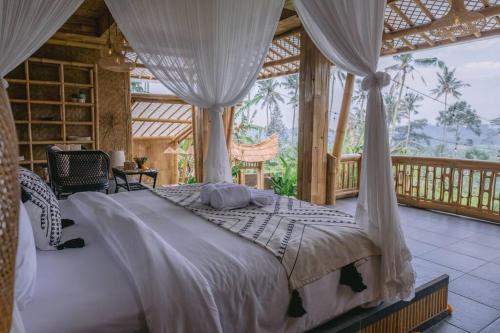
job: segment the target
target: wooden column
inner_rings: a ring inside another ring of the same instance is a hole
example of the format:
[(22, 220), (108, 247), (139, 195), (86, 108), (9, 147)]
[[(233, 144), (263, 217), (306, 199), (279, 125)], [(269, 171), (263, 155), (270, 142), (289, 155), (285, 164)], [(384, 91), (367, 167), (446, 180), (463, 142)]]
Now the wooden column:
[(204, 113), (203, 109), (192, 106), (192, 117), (193, 139), (194, 158), (195, 170), (195, 175), (197, 182), (203, 182), (203, 163), (205, 154), (204, 153), (204, 141), (206, 141), (204, 137)]
[(235, 107), (233, 106), (234, 107), (229, 107), (225, 108), (223, 117), (225, 133), (226, 135), (226, 143), (230, 162), (231, 160), (232, 162), (231, 153), (233, 137), (234, 119)]
[(348, 73), (346, 79), (344, 89), (342, 102), (335, 137), (334, 145), (332, 151), (332, 155), (336, 157), (338, 164), (340, 161), (346, 130), (346, 126), (348, 121), (349, 113), (351, 105), (352, 97), (354, 82), (354, 74)]
[(344, 89), (343, 96), (335, 137), (334, 145), (332, 149), (332, 157), (328, 161), (327, 199), (325, 203), (334, 205), (336, 202), (336, 195), (335, 191), (336, 187), (336, 176), (338, 173), (338, 168), (341, 161), (342, 151), (349, 115), (352, 97), (354, 82), (354, 74), (349, 73), (346, 78)]
[(301, 31), (299, 99), (299, 121), (298, 144), (298, 197), (303, 200), (324, 205), (326, 198), (327, 166), (328, 113), (329, 79), (330, 63), (315, 46), (305, 31)]

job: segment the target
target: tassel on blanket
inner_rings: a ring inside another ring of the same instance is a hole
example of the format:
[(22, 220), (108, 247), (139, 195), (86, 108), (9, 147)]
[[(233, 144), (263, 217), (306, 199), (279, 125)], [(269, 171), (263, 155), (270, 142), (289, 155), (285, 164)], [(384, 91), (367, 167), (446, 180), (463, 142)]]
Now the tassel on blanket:
[(341, 268), (340, 284), (346, 285), (350, 287), (352, 291), (356, 292), (360, 292), (366, 289), (367, 287), (363, 282), (363, 278), (357, 269), (354, 263), (345, 266)]
[(57, 246), (58, 251), (59, 250), (62, 250), (66, 248), (81, 248), (85, 246), (85, 243), (83, 239), (81, 238), (77, 238), (66, 241), (65, 243), (64, 243)]
[(61, 219), (61, 226), (63, 229), (70, 226), (74, 225), (76, 223), (73, 220), (69, 219)]
[(287, 313), (289, 317), (297, 318), (302, 316), (307, 313), (303, 307), (302, 298), (301, 298), (299, 293), (297, 290), (293, 290), (289, 305), (288, 311)]

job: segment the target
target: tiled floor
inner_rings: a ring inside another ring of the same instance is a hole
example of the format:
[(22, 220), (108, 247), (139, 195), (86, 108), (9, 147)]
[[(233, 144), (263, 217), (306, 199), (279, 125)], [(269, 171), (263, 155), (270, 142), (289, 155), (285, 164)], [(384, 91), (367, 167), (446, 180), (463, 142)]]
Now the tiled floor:
[[(400, 216), (407, 242), (414, 256), (413, 264), (417, 274), (417, 285), (421, 284), (444, 273), (450, 275), (449, 296), (449, 302), (454, 308), (453, 314), (444, 321), (425, 332), (460, 333), (467, 332), (500, 333), (500, 226), (465, 218), (418, 209), (400, 206)], [(356, 199), (344, 199), (338, 201), (336, 208), (352, 213), (355, 209)]]

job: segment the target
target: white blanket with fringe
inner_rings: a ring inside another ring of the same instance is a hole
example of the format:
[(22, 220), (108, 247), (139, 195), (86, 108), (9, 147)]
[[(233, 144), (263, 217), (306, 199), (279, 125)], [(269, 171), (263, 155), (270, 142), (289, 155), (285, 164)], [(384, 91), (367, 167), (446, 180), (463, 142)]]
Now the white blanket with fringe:
[(277, 195), (275, 202), (271, 205), (260, 207), (253, 205), (243, 208), (231, 210), (217, 210), (200, 202), (200, 184), (192, 185), (170, 186), (152, 190), (157, 195), (185, 208), (208, 221), (216, 224), (221, 227), (265, 248), (273, 254), (285, 268), (288, 278), (290, 291), (296, 289), (321, 278), (331, 272), (363, 258), (380, 254), (379, 250), (368, 238), (357, 224), (352, 216), (329, 207), (310, 204), (302, 201)]

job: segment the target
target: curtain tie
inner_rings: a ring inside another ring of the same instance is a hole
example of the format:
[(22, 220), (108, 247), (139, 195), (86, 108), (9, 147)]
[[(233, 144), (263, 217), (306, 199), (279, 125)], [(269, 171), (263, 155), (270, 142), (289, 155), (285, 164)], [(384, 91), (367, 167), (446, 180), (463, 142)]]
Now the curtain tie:
[(369, 90), (373, 88), (377, 87), (381, 88), (390, 84), (391, 78), (389, 74), (385, 72), (380, 72), (381, 71), (369, 75), (364, 78), (361, 84), (361, 88), (364, 90)]

